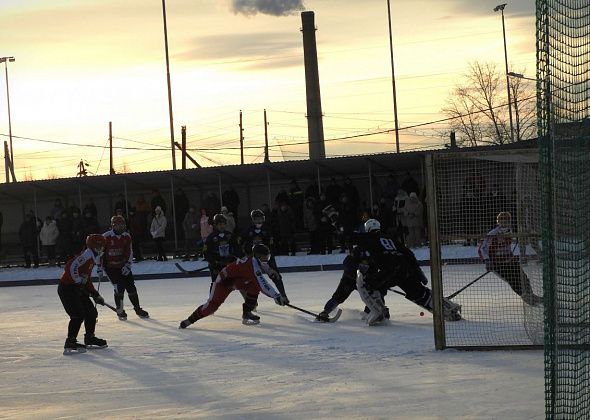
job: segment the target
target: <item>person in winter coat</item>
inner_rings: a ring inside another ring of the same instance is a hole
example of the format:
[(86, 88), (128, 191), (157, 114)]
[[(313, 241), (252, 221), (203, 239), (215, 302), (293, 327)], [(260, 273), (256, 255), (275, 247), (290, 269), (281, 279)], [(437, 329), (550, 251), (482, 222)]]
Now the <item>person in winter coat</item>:
[(150, 233), (155, 242), (157, 254), (157, 261), (167, 261), (167, 257), (166, 257), (163, 244), (165, 236), (165, 232), (167, 224), (167, 221), (162, 209), (160, 206), (156, 206), (154, 210), (154, 216), (152, 219), (150, 230)]
[(278, 222), (279, 240), (279, 255), (287, 255), (290, 251), (291, 255), (295, 255), (296, 249), (295, 237), (296, 229), (295, 216), (293, 211), (286, 202), (282, 202), (279, 208), (277, 218)]
[(185, 215), (182, 224), (185, 237), (185, 252), (184, 259), (187, 260), (192, 257), (196, 259), (197, 244), (201, 238), (200, 235), (200, 222), (199, 217), (194, 206), (190, 206), (188, 211)]
[(408, 248), (412, 248), (420, 246), (422, 241), (423, 217), (423, 206), (415, 192), (411, 192), (405, 207), (406, 211), (406, 221), (408, 230), (408, 234), (406, 244)]
[(39, 258), (37, 246), (38, 229), (36, 221), (30, 213), (26, 213), (24, 221), (19, 228), (19, 237), (23, 250), (25, 262), (25, 268), (31, 268), (31, 256), (33, 260), (34, 268), (39, 267)]
[(221, 214), (223, 214), (226, 218), (226, 230), (232, 233), (234, 233), (236, 226), (236, 222), (234, 216), (232, 212), (229, 212), (228, 208), (226, 206), (222, 206), (221, 209)]
[(319, 231), (320, 227), (320, 216), (316, 205), (316, 201), (314, 197), (308, 197), (305, 201), (305, 205), (303, 211), (303, 215), (304, 227), (309, 233), (309, 239), (311, 248), (308, 254), (319, 254), (321, 250), (320, 247), (320, 235)]
[(406, 211), (405, 207), (409, 197), (408, 196), (405, 190), (400, 188), (397, 193), (394, 202), (392, 209), (394, 216), (393, 220), (394, 222), (394, 235), (400, 242), (405, 243), (406, 230), (407, 226), (406, 215)]
[(40, 232), (40, 240), (47, 257), (47, 261), (49, 266), (55, 266), (55, 249), (58, 238), (60, 234), (56, 223), (51, 216), (47, 216), (43, 225)]
[(66, 263), (74, 254), (72, 244), (72, 221), (70, 216), (67, 210), (64, 210), (59, 218), (56, 222), (59, 233), (59, 236), (57, 242), (57, 246), (60, 252), (59, 263)]

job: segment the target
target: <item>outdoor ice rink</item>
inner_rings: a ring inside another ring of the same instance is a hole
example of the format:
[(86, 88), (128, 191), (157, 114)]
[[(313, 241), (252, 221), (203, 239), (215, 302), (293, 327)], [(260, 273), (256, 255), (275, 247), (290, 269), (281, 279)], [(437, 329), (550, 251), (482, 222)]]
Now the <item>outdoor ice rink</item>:
[[(59, 301), (55, 286), (0, 287), (0, 418), (46, 419), (51, 418), (206, 418), (317, 419), (321, 418), (536, 419), (544, 417), (543, 368), (543, 351), (435, 351), (431, 315), (419, 316), (420, 309), (400, 296), (389, 294), (386, 300), (393, 316), (389, 324), (370, 328), (360, 319), (361, 301), (356, 292), (341, 306), (344, 311), (339, 321), (332, 324), (315, 323), (311, 317), (287, 307), (280, 307), (262, 295), (259, 301), (260, 326), (241, 325), (241, 295), (235, 291), (214, 316), (201, 320), (186, 330), (178, 330), (178, 324), (207, 298), (209, 278), (195, 278), (137, 281), (143, 307), (150, 312), (151, 319), (139, 319), (130, 310), (128, 322), (119, 321), (111, 310), (100, 307), (96, 335), (108, 340), (109, 348), (71, 356), (62, 355), (68, 319)], [(340, 280), (341, 271), (284, 274), (287, 292), (293, 304), (314, 311), (320, 311)], [(102, 284), (101, 292), (109, 303), (114, 299), (107, 284)]]

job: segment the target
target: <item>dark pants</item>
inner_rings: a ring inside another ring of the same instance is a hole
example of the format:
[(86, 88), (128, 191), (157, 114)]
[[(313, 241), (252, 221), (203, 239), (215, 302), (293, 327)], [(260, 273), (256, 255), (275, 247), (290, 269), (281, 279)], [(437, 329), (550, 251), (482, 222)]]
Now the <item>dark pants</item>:
[(93, 304), (88, 296), (81, 290), (79, 286), (74, 285), (66, 286), (60, 284), (58, 287), (58, 294), (66, 312), (70, 317), (70, 321), (68, 327), (68, 338), (76, 338), (79, 332), (82, 322), (85, 326), (86, 336), (90, 337), (94, 336), (96, 321), (98, 314)]
[(44, 245), (43, 247), (45, 251), (47, 258), (49, 264), (50, 264), (54, 263), (55, 257), (55, 245)]
[(23, 246), (23, 251), (25, 262), (25, 267), (30, 269), (31, 265), (31, 258), (32, 256), (33, 263), (35, 268), (37, 268), (39, 264), (39, 259), (38, 250), (36, 245), (32, 246)]
[(514, 292), (520, 296), (524, 294), (531, 294), (532, 290), (529, 279), (522, 269), (518, 261), (516, 259), (506, 262), (494, 263), (492, 268), (495, 273), (510, 285)]
[(105, 270), (114, 288), (114, 299), (117, 308), (123, 308), (124, 294), (126, 290), (129, 298), (134, 308), (140, 308), (138, 294), (132, 273), (125, 276), (121, 272), (121, 268), (106, 268)]
[(155, 242), (156, 249), (158, 257), (158, 259), (164, 259), (166, 258), (163, 244), (164, 240), (164, 238), (162, 237), (157, 237), (159, 238), (154, 238)]

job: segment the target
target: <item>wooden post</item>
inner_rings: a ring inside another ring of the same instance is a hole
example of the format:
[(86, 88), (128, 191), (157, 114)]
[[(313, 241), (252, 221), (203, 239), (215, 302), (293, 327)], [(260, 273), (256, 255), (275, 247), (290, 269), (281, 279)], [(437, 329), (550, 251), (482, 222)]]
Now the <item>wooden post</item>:
[(244, 141), (243, 132), (244, 130), (243, 127), (242, 112), (240, 109), (239, 117), (240, 137), (240, 151), (241, 163), (243, 166), (244, 162), (244, 153), (243, 149), (244, 145)]
[(186, 158), (187, 154), (186, 149), (186, 126), (182, 126), (181, 129), (181, 136), (182, 140), (181, 141), (182, 169), (186, 169)]
[(113, 158), (113, 146), (112, 127), (112, 122), (109, 122), (109, 146), (110, 166), (110, 173), (111, 175), (115, 174)]
[(264, 162), (270, 162), (269, 158), (268, 141), (268, 130), (267, 113), (265, 108), (264, 111), (264, 125), (265, 141), (265, 145), (264, 154), (265, 152)]

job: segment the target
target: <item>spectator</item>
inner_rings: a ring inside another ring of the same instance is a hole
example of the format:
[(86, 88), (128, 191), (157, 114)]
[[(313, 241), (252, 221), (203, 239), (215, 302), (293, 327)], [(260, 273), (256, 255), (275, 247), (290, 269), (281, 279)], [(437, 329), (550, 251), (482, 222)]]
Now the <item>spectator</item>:
[(72, 243), (71, 254), (77, 254), (82, 251), (83, 247), (85, 247), (85, 242), (86, 236), (84, 235), (85, 231), (85, 222), (78, 209), (74, 208), (72, 212), (71, 227), (72, 225)]
[(280, 207), (280, 203), (284, 203), (282, 202), (289, 204), (289, 195), (285, 189), (283, 188), (282, 187), (280, 191), (277, 195), (275, 199), (275, 203), (277, 203)]
[(404, 189), (400, 188), (396, 196), (392, 210), (394, 217), (393, 219), (394, 223), (394, 234), (400, 242), (405, 244), (405, 237), (407, 232), (405, 230), (407, 226), (405, 205), (406, 205), (408, 199), (408, 195)]
[[(113, 214), (116, 214), (116, 210), (119, 209), (122, 211), (122, 215), (126, 220), (127, 218), (127, 212), (131, 205), (125, 198), (125, 196), (121, 193), (119, 193), (117, 202), (115, 203), (114, 210)], [(86, 214), (86, 208), (83, 213)], [(96, 214), (94, 214), (94, 217), (96, 217)]]
[(2, 245), (1, 240), (2, 236), (1, 232), (3, 223), (3, 215), (1, 211), (0, 213), (0, 252), (2, 249)]
[(385, 205), (390, 209), (393, 207), (394, 201), (399, 189), (398, 183), (394, 175), (388, 175), (386, 183), (383, 189), (382, 197), (385, 199)]
[(289, 204), (294, 213), (295, 217), (296, 226), (297, 230), (301, 230), (303, 227), (303, 210), (304, 196), (303, 192), (294, 178), (291, 182), (291, 186), (289, 192)]
[[(148, 225), (148, 221), (151, 214), (151, 209), (145, 198), (144, 194), (140, 194), (137, 199), (136, 202), (135, 210), (137, 218), (137, 227), (139, 233), (140, 229), (142, 233), (140, 237), (140, 241), (143, 242), (148, 238), (148, 231), (149, 233)], [(132, 235), (133, 239), (138, 235)]]
[(226, 220), (226, 230), (230, 232), (230, 233), (234, 233), (234, 232), (236, 228), (236, 222), (233, 213), (228, 210), (228, 207), (224, 206), (222, 206), (220, 212), (225, 216)]
[(64, 208), (61, 199), (57, 198), (54, 203), (54, 206), (50, 214), (53, 219), (57, 219), (65, 209)]
[(350, 239), (352, 234), (359, 222), (357, 212), (357, 207), (351, 201), (347, 195), (343, 193), (340, 199), (340, 205), (338, 210), (339, 216), (339, 222), (343, 229), (342, 235), (340, 238), (340, 253), (345, 253), (347, 249), (351, 250), (352, 246)]
[(204, 199), (203, 206), (206, 210), (206, 212), (209, 217), (209, 224), (213, 226), (213, 216), (220, 210), (221, 204), (219, 198), (213, 191), (209, 191)]
[(320, 196), (320, 188), (319, 188), (317, 179), (314, 176), (311, 180), (310, 185), (306, 188), (304, 198), (306, 199), (311, 197), (318, 201)]
[(141, 245), (146, 240), (146, 230), (147, 218), (145, 214), (137, 212), (135, 207), (131, 207), (129, 210), (129, 215), (127, 225), (127, 227), (132, 239), (132, 249), (134, 262), (139, 262), (144, 260)]
[(162, 209), (160, 206), (156, 206), (154, 210), (154, 216), (152, 219), (151, 225), (150, 232), (155, 242), (157, 254), (157, 261), (167, 261), (167, 258), (165, 254), (163, 242), (165, 237), (165, 233), (167, 222), (166, 218)]
[(305, 201), (305, 207), (303, 211), (304, 223), (304, 227), (309, 233), (310, 250), (307, 254), (316, 254), (320, 253), (320, 219), (318, 210), (316, 205), (316, 201), (314, 197), (308, 197)]
[(406, 221), (408, 230), (408, 234), (406, 244), (408, 248), (414, 248), (420, 246), (422, 243), (423, 215), (423, 206), (415, 192), (411, 192), (406, 205)]
[(190, 258), (197, 259), (197, 244), (201, 238), (200, 237), (200, 222), (199, 217), (194, 206), (190, 206), (189, 209), (185, 215), (182, 223), (185, 241), (185, 252), (184, 259), (187, 260)]
[(402, 181), (401, 188), (408, 194), (415, 192), (417, 195), (420, 191), (418, 184), (415, 180), (411, 175), (409, 171), (407, 171), (404, 180)]
[(38, 268), (39, 264), (38, 246), (37, 241), (39, 229), (35, 219), (30, 213), (26, 213), (24, 221), (19, 228), (19, 237), (23, 250), (25, 262), (25, 268), (31, 268), (31, 257), (32, 257), (34, 268)]
[(97, 216), (97, 208), (92, 198), (89, 198), (83, 210), (82, 214), (85, 214), (90, 211), (95, 219)]
[(345, 177), (344, 185), (341, 192), (347, 196), (349, 201), (355, 209), (355, 212), (358, 208), (359, 204), (359, 194), (357, 189), (352, 182), (351, 177)]
[(326, 189), (326, 200), (329, 202), (327, 203), (335, 206), (339, 205), (340, 196), (342, 192), (342, 189), (338, 183), (337, 185), (336, 178), (332, 177), (329, 184)]
[(223, 192), (222, 197), (223, 205), (228, 208), (228, 212), (233, 214), (234, 218), (237, 223), (238, 217), (238, 209), (240, 202), (239, 196), (232, 185), (230, 184), (227, 190)]
[(96, 218), (92, 215), (91, 211), (87, 211), (84, 215), (83, 221), (84, 225), (83, 236), (82, 234), (83, 243), (82, 247), (85, 243), (85, 239), (88, 235), (97, 233), (101, 233), (99, 224)]
[(183, 222), (186, 215), (189, 210), (189, 200), (186, 194), (182, 188), (178, 188), (174, 195), (175, 226), (175, 231), (176, 229), (178, 235), (178, 239), (185, 239), (184, 233)]
[(279, 255), (296, 255), (296, 247), (295, 238), (296, 228), (294, 215), (293, 211), (286, 202), (282, 202), (280, 205), (277, 216), (279, 237)]
[(56, 223), (51, 216), (47, 216), (43, 225), (40, 231), (40, 240), (44, 250), (47, 257), (47, 261), (49, 266), (55, 266), (55, 249), (58, 238), (60, 234)]
[(152, 217), (155, 213), (155, 208), (159, 206), (163, 215), (166, 214), (167, 206), (166, 208), (166, 203), (159, 190), (157, 189), (153, 189), (152, 192), (152, 197), (150, 202), (151, 208), (153, 212)]

